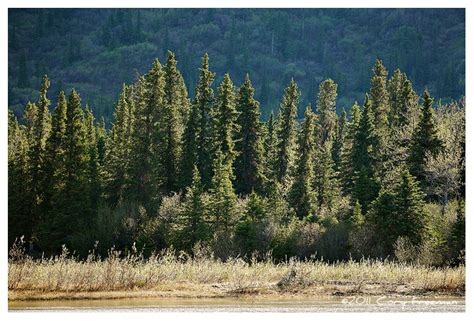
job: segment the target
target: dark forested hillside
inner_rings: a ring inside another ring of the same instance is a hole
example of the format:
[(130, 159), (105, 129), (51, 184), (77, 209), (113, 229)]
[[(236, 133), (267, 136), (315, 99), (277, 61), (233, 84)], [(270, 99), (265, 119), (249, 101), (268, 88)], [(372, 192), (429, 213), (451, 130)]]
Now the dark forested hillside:
[(219, 84), (226, 72), (231, 73), (234, 83), (241, 84), (247, 72), (251, 72), (256, 98), (260, 101), (263, 118), (267, 118), (271, 110), (276, 110), (285, 86), (293, 76), (302, 92), (298, 115), (302, 117), (307, 103), (316, 101), (318, 86), (323, 79), (332, 78), (338, 85), (337, 110), (350, 109), (354, 100), (362, 102), (371, 74), (371, 67), (377, 57), (382, 59), (391, 76), (395, 68), (400, 68), (413, 81), (414, 89), (420, 93), (426, 85), (435, 98), (458, 98), (464, 94), (465, 62), (465, 12), (461, 9), (236, 9), (9, 9), (9, 105), (18, 117), (28, 100), (37, 101), (42, 75), (47, 73), (53, 81), (50, 90), (54, 105), (59, 90), (68, 91), (74, 87), (89, 104), (98, 118), (105, 117), (107, 123), (112, 120), (112, 113), (123, 82), (130, 83), (150, 68), (150, 62), (156, 57), (164, 62), (168, 48), (174, 52), (192, 98), (199, 75), (198, 70), (204, 52), (208, 53)]

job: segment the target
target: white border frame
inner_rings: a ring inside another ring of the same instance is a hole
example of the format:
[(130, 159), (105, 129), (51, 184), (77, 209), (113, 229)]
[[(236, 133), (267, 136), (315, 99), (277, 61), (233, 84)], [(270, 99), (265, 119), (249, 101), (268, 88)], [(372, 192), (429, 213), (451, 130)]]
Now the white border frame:
[[(467, 236), (466, 240), (467, 254), (467, 270), (466, 289), (471, 289), (472, 279), (470, 270), (473, 264), (470, 253), (473, 240), (472, 236), (473, 230), (470, 225), (474, 200), (469, 199), (469, 195), (474, 195), (472, 185), (474, 181), (474, 175), (471, 171), (474, 165), (473, 155), (474, 151), (473, 146), (474, 107), (468, 106), (472, 95), (472, 84), (470, 80), (474, 76), (473, 65), (470, 60), (474, 53), (473, 48), (472, 30), (474, 1), (466, 0), (453, 0), (447, 1), (433, 0), (429, 1), (415, 0), (382, 1), (366, 0), (352, 1), (346, 0), (316, 1), (294, 0), (290, 1), (274, 0), (189, 0), (185, 1), (117, 0), (113, 1), (83, 0), (79, 3), (67, 3), (57, 0), (44, 0), (40, 1), (28, 0), (3, 0), (1, 4), (0, 19), (1, 50), (0, 54), (1, 64), (0, 91), (4, 106), (1, 107), (0, 128), (1, 145), (0, 152), (0, 211), (1, 215), (0, 234), (0, 290), (2, 319), (22, 320), (28, 318), (43, 320), (81, 320), (86, 316), (79, 313), (18, 313), (8, 312), (7, 270), (7, 138), (8, 53), (8, 8), (64, 8), (117, 8), (122, 7), (139, 8), (169, 7), (198, 8), (202, 7), (235, 8), (241, 7), (286, 8), (312, 7), (317, 8), (362, 8), (366, 7), (381, 8), (466, 8), (466, 96), (468, 101), (466, 111), (466, 143), (467, 155), (466, 164), (467, 168), (466, 185), (466, 211), (467, 215), (466, 224)], [(137, 313), (132, 315), (121, 313), (91, 313), (94, 318), (105, 318), (111, 320), (129, 320), (130, 318), (184, 320), (191, 318), (199, 320), (212, 320), (251, 318), (262, 320), (272, 320), (276, 318), (284, 320), (302, 319), (313, 320), (317, 318), (332, 319), (340, 319), (345, 318), (371, 320), (383, 318), (387, 320), (397, 320), (401, 318), (416, 319), (427, 317), (437, 320), (453, 317), (457, 320), (468, 318), (472, 311), (473, 302), (471, 293), (466, 293), (466, 313), (462, 314), (431, 313), (422, 315), (414, 313), (350, 313), (338, 314), (334, 313), (302, 314), (295, 315), (291, 313), (284, 314), (268, 313), (202, 313), (198, 314), (180, 313)]]

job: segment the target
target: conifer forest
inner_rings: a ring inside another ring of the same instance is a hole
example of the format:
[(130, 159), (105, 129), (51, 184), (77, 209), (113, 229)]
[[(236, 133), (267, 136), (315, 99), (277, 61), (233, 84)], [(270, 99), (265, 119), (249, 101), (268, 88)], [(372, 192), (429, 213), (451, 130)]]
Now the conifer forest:
[[(22, 239), (29, 254), (34, 257), (59, 254), (66, 247), (85, 258), (92, 249), (106, 257), (112, 247), (126, 253), (138, 249), (146, 256), (170, 248), (191, 256), (202, 248), (223, 261), (234, 257), (264, 259), (268, 254), (278, 263), (293, 257), (301, 259), (320, 259), (330, 262), (376, 258), (438, 266), (465, 264), (465, 121), (464, 74), (457, 73), (454, 65), (432, 68), (426, 57), (445, 55), (438, 47), (425, 53), (401, 50), (392, 56), (375, 56), (356, 74), (345, 76), (332, 53), (345, 51), (326, 38), (317, 44), (324, 69), (306, 79), (300, 73), (315, 70), (298, 63), (312, 59), (301, 44), (315, 45), (309, 38), (315, 24), (310, 19), (300, 34), (294, 24), (286, 26), (301, 37), (294, 42), (281, 36), (283, 26), (275, 26), (270, 43), (275, 64), (292, 65), (296, 72), (285, 70), (285, 76), (268, 79), (280, 72), (271, 70), (272, 60), (262, 68), (252, 57), (252, 44), (240, 46), (247, 41), (243, 36), (254, 24), (245, 24), (237, 11), (224, 19), (218, 12), (199, 12), (198, 18), (229, 24), (223, 43), (229, 55), (228, 73), (219, 60), (219, 73), (213, 66), (213, 48), (203, 50), (198, 59), (189, 56), (193, 49), (175, 50), (172, 30), (154, 43), (167, 44), (154, 58), (143, 61), (147, 66), (144, 72), (133, 72), (123, 79), (113, 73), (104, 74), (104, 79), (113, 79), (115, 95), (111, 113), (96, 99), (84, 99), (81, 90), (91, 92), (84, 83), (75, 89), (71, 80), (65, 90), (58, 71), (31, 76), (25, 68), (28, 51), (16, 50), (20, 67), (10, 72), (10, 81), (17, 78), (10, 93), (14, 103), (8, 114), (8, 234), (9, 246)], [(102, 27), (99, 38), (110, 48), (145, 47), (152, 36), (145, 22), (152, 17), (144, 10), (142, 18), (131, 15), (114, 16)], [(76, 38), (71, 38), (69, 65), (81, 63)], [(117, 32), (132, 16), (130, 39)], [(362, 57), (361, 51), (346, 51), (354, 59)], [(336, 12), (324, 18), (329, 26), (337, 16)], [(119, 58), (126, 64), (137, 59), (126, 55)], [(48, 34), (48, 23), (42, 22), (40, 32)], [(268, 15), (275, 25), (280, 15)], [(26, 93), (24, 88), (34, 87), (35, 94)], [(9, 30), (19, 36), (23, 30), (16, 28)], [(215, 24), (208, 23), (210, 38)], [(399, 34), (414, 32), (411, 26)], [(246, 61), (245, 68), (239, 68), (241, 61)], [(399, 58), (406, 52), (410, 59)]]

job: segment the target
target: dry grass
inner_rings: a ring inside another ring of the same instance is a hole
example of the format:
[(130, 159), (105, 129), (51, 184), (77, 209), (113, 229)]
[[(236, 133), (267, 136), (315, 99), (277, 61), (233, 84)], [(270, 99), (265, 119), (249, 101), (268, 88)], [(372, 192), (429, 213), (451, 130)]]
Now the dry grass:
[(27, 256), (15, 254), (9, 261), (8, 287), (10, 300), (32, 299), (128, 297), (145, 296), (191, 297), (245, 295), (309, 295), (324, 294), (341, 295), (355, 293), (378, 294), (413, 294), (444, 293), (464, 295), (465, 281), (465, 266), (450, 268), (435, 268), (383, 261), (365, 260), (359, 262), (351, 261), (331, 264), (320, 261), (292, 261), (276, 264), (270, 258), (263, 261), (254, 260), (247, 262), (241, 259), (233, 259), (223, 262), (201, 255), (192, 258), (185, 256), (177, 256), (173, 251), (166, 251), (146, 259), (139, 255), (125, 255), (112, 249), (104, 260), (92, 253), (86, 260), (80, 260), (71, 256), (64, 250), (62, 255), (51, 258), (34, 260)]

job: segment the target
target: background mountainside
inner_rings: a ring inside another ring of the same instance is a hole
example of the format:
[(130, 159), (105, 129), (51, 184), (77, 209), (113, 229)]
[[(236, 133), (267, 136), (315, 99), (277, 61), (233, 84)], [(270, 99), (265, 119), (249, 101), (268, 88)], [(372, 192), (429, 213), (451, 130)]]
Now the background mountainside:
[(465, 94), (465, 9), (139, 9), (9, 9), (9, 106), (19, 116), (28, 100), (37, 100), (37, 93), (43, 74), (47, 73), (52, 81), (51, 98), (55, 104), (57, 91), (76, 88), (84, 100), (90, 104), (96, 116), (110, 121), (123, 82), (131, 83), (138, 73), (144, 73), (150, 68), (153, 58), (157, 57), (164, 63), (168, 49), (176, 53), (179, 68), (183, 74), (191, 97), (193, 96), (201, 58), (205, 51), (209, 53), (211, 70), (217, 73), (216, 85), (221, 81), (224, 73), (229, 72), (235, 84), (240, 85), (247, 71), (256, 89), (256, 97), (260, 100), (264, 119), (278, 106), (284, 88), (293, 76), (303, 93), (300, 105), (300, 117), (308, 101), (315, 104), (318, 85), (324, 78), (333, 78), (338, 85), (338, 110), (349, 109), (355, 99), (361, 101), (369, 86), (371, 67), (378, 56), (391, 73), (398, 67), (412, 80), (418, 93), (427, 86), (436, 98), (455, 99)]

